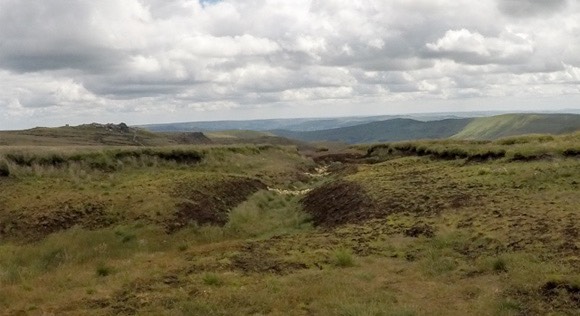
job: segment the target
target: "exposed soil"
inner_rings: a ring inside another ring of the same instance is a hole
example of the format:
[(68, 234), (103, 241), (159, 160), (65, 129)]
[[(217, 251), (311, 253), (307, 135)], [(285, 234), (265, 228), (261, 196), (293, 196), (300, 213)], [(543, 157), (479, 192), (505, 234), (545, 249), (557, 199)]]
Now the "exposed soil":
[(254, 243), (247, 243), (240, 253), (235, 256), (232, 261), (232, 267), (236, 270), (246, 273), (264, 273), (283, 274), (287, 274), (299, 269), (306, 269), (307, 267), (304, 263), (288, 261), (278, 258), (267, 252), (261, 247)]
[(118, 216), (107, 212), (107, 204), (97, 201), (86, 202), (82, 201), (69, 200), (53, 205), (47, 205), (41, 208), (25, 209), (18, 212), (6, 216), (0, 220), (0, 236), (5, 237), (19, 237), (30, 240), (38, 240), (52, 233), (68, 229), (76, 225), (89, 229), (96, 229), (106, 227), (118, 220)]
[(104, 309), (115, 315), (136, 315), (140, 309), (159, 301), (164, 298), (157, 293), (163, 293), (163, 288), (167, 287), (161, 280), (149, 279), (136, 279), (115, 292), (112, 296), (108, 297), (91, 299), (87, 299), (82, 303), (91, 309), (100, 310)]
[(199, 184), (187, 183), (182, 183), (178, 184), (174, 194), (183, 200), (176, 204), (176, 211), (172, 217), (165, 221), (166, 230), (171, 233), (177, 231), (190, 223), (195, 222), (200, 225), (210, 224), (223, 226), (227, 223), (229, 211), (236, 206), (246, 200), (248, 196), (262, 189), (267, 189), (266, 185), (259, 180), (246, 178), (235, 178), (224, 180), (211, 184), (199, 189)]
[(506, 154), (505, 150), (491, 150), (479, 153), (470, 153), (460, 148), (452, 148), (440, 150), (438, 149), (429, 148), (409, 143), (404, 143), (402, 144), (381, 144), (373, 146), (369, 148), (365, 157), (369, 158), (373, 157), (380, 160), (380, 159), (384, 160), (391, 156), (391, 157), (404, 156), (418, 156), (420, 157), (427, 156), (435, 160), (450, 160), (465, 159), (469, 162), (482, 162), (504, 158)]
[(563, 154), (566, 157), (580, 157), (580, 148), (569, 148), (564, 151)]
[(302, 199), (302, 203), (306, 212), (308, 212), (312, 217), (314, 224), (318, 226), (322, 226), (331, 227), (349, 223), (361, 222), (368, 219), (373, 218), (373, 205), (370, 199), (361, 186), (355, 183), (341, 180), (320, 187), (313, 190)]
[[(393, 175), (393, 179), (398, 184), (377, 198), (372, 196), (365, 190), (369, 189), (354, 182), (341, 180), (326, 184), (308, 193), (302, 201), (305, 211), (312, 215), (315, 225), (331, 227), (351, 223), (360, 223), (371, 219), (384, 218), (392, 214), (399, 213), (412, 214), (418, 218), (439, 214), (445, 209), (458, 209), (468, 206), (472, 206), (481, 195), (475, 187), (468, 187), (424, 174), (405, 175), (403, 179), (396, 179), (397, 175)], [(430, 234), (425, 230), (422, 234)], [(418, 227), (416, 233), (420, 233)]]
[(431, 225), (425, 224), (419, 224), (419, 223), (414, 225), (406, 230), (405, 230), (404, 234), (409, 237), (421, 237), (419, 236), (429, 237), (429, 238), (434, 236), (434, 229)]
[(549, 160), (553, 159), (553, 156), (549, 154), (535, 154), (525, 155), (518, 153), (517, 153), (509, 160), (512, 161), (519, 161), (526, 162), (544, 160)]
[(540, 293), (544, 299), (548, 301), (553, 304), (557, 304), (557, 300), (561, 304), (568, 304), (580, 308), (580, 285), (564, 281), (549, 281), (543, 285), (540, 289)]
[(519, 298), (523, 305), (522, 315), (547, 315), (547, 311), (554, 312), (558, 315), (577, 315), (580, 310), (580, 285), (566, 280), (552, 280), (543, 284), (534, 290), (518, 290), (512, 291), (512, 295)]

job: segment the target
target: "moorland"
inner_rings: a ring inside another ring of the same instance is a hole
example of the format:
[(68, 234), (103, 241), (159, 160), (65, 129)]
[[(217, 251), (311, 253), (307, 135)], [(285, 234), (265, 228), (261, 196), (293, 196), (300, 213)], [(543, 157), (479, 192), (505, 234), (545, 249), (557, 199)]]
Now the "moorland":
[[(556, 134), (520, 127), (520, 135), (499, 134), (501, 124), (484, 124), (478, 119), (462, 128), (464, 138), (457, 133), (437, 139), (350, 144), (325, 142), (311, 143), (285, 138), (270, 132), (233, 131), (209, 132), (154, 132), (119, 124), (97, 124), (0, 132), (0, 315), (465, 315), (577, 315), (580, 309), (580, 133), (577, 128)], [(495, 129), (487, 138), (469, 137)]]

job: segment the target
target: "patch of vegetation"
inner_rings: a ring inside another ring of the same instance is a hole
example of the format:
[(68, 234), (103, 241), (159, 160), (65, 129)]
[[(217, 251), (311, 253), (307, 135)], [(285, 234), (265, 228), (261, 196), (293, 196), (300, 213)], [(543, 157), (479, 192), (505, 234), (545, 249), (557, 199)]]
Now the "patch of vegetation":
[(98, 151), (93, 150), (82, 152), (58, 153), (49, 151), (43, 152), (17, 151), (6, 153), (4, 159), (18, 167), (41, 167), (64, 168), (69, 167), (74, 164), (78, 164), (82, 168), (86, 168), (105, 171), (114, 171), (128, 165), (136, 166), (143, 165), (153, 165), (171, 162), (179, 164), (192, 164), (199, 163), (203, 157), (201, 153), (194, 149), (183, 149), (179, 148), (173, 149), (160, 149), (147, 148), (143, 149), (104, 150)]
[(493, 261), (492, 266), (493, 271), (500, 273), (507, 272), (508, 270), (506, 261), (501, 258), (498, 258)]
[(204, 284), (212, 286), (218, 286), (223, 284), (223, 282), (221, 278), (217, 275), (213, 273), (207, 273), (203, 276), (203, 280)]
[(98, 265), (96, 269), (96, 275), (100, 277), (105, 277), (110, 275), (113, 271), (114, 270), (110, 267), (101, 263), (101, 264)]
[(338, 267), (352, 267), (355, 265), (355, 261), (353, 256), (351, 252), (347, 249), (339, 249), (334, 252), (333, 264)]

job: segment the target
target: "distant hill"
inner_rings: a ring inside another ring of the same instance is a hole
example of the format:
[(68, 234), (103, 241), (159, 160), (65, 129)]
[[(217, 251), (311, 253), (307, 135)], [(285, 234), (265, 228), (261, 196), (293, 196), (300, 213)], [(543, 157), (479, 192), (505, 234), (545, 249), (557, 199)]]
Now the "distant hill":
[(394, 119), (363, 124), (354, 126), (324, 130), (303, 132), (283, 130), (272, 130), (273, 134), (305, 141), (341, 141), (349, 143), (360, 143), (387, 142), (420, 139), (438, 139), (447, 138), (470, 139), (494, 139), (502, 137), (536, 133), (553, 134), (562, 134), (580, 130), (580, 115), (574, 114), (508, 114), (481, 118), (468, 118), (448, 119), (436, 121), (421, 121), (410, 119)]
[(201, 133), (155, 133), (139, 128), (130, 127), (123, 123), (119, 124), (103, 124), (93, 123), (77, 126), (68, 126), (51, 128), (39, 127), (27, 130), (17, 131), (0, 131), (0, 145), (37, 146), (60, 146), (65, 145), (88, 146), (155, 146), (177, 144), (204, 144), (212, 141)]
[(306, 132), (299, 132), (279, 130), (272, 132), (278, 135), (306, 141), (340, 141), (348, 143), (362, 143), (383, 142), (398, 141), (416, 139), (434, 139), (447, 138), (452, 136), (459, 132), (470, 123), (473, 119), (449, 119), (437, 121), (425, 122), (409, 119), (394, 119), (390, 120), (370, 123), (348, 127), (325, 130)]
[(335, 118), (303, 118), (281, 119), (244, 120), (236, 121), (232, 120), (226, 121), (207, 121), (143, 125), (137, 126), (155, 132), (176, 132), (199, 131), (205, 132), (229, 130), (241, 130), (264, 131), (277, 130), (300, 131), (314, 131), (354, 126), (368, 123), (400, 118), (421, 121), (430, 121), (454, 118), (468, 118), (494, 115), (500, 113), (494, 112), (461, 112), (456, 113), (438, 113), (395, 115), (341, 117)]
[[(580, 131), (580, 114), (505, 114), (487, 117), (465, 118), (460, 117), (435, 120), (429, 120), (436, 116), (423, 116), (421, 120), (405, 118), (391, 118), (386, 120), (366, 122), (378, 117), (322, 119), (265, 120), (261, 121), (233, 121), (222, 126), (217, 122), (204, 122), (216, 128), (233, 125), (240, 126), (244, 125), (253, 126), (258, 122), (259, 128), (255, 130), (244, 130), (238, 128), (227, 130), (201, 132), (189, 130), (181, 131), (167, 131), (155, 132), (138, 127), (130, 127), (125, 124), (90, 124), (52, 128), (41, 127), (19, 131), (0, 131), (0, 145), (10, 145), (33, 146), (37, 145), (54, 146), (67, 145), (90, 146), (157, 146), (181, 144), (240, 144), (244, 143), (286, 145), (295, 145), (302, 148), (311, 146), (303, 142), (328, 142), (361, 143), (388, 142), (422, 139), (442, 139), (446, 138), (483, 140), (527, 134), (561, 134)], [(260, 129), (269, 126), (278, 126), (283, 123), (292, 128), (302, 130), (274, 129), (267, 131)], [(348, 125), (343, 127), (315, 130), (309, 129), (339, 125)], [(180, 123), (172, 127), (176, 130), (181, 130), (177, 126), (191, 123)]]
[(174, 123), (143, 125), (137, 126), (155, 132), (174, 132), (197, 131), (207, 132), (216, 131), (230, 131), (237, 130), (266, 131), (280, 129), (295, 131), (308, 131), (333, 128), (351, 126), (376, 121), (385, 120), (391, 118), (390, 116), (374, 116), (370, 117), (354, 117), (318, 119), (314, 118), (278, 119), (251, 120), (231, 121), (208, 121), (194, 122)]
[(315, 146), (302, 141), (275, 135), (269, 132), (245, 130), (228, 130), (224, 131), (220, 131), (206, 132), (207, 137), (211, 139), (213, 143), (226, 145), (239, 144), (267, 144), (271, 145), (294, 146), (302, 150), (314, 150)]
[(580, 130), (580, 115), (576, 114), (506, 114), (497, 116), (477, 118), (472, 121), (461, 131), (452, 137), (462, 139), (495, 139), (510, 136), (539, 133), (542, 134), (560, 134), (574, 132)]
[(0, 146), (156, 146), (179, 145), (226, 144), (253, 144), (286, 145), (296, 146), (300, 148), (311, 148), (312, 146), (304, 142), (275, 135), (268, 132), (234, 130), (204, 133), (200, 132), (153, 132), (140, 128), (130, 127), (125, 124), (103, 124), (94, 123), (77, 126), (69, 126), (49, 128), (39, 127), (27, 130), (15, 131), (0, 131)]

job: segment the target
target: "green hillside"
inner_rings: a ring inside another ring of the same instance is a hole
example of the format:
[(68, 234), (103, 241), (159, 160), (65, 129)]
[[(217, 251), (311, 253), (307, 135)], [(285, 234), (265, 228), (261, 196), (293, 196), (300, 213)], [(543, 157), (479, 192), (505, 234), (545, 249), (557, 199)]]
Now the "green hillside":
[(580, 115), (574, 114), (508, 114), (489, 117), (477, 118), (448, 119), (436, 121), (420, 121), (409, 119), (395, 119), (347, 127), (324, 130), (301, 132), (282, 130), (273, 131), (276, 135), (307, 141), (339, 141), (349, 143), (364, 143), (400, 141), (422, 139), (443, 139), (448, 138), (486, 140), (528, 134), (561, 134), (574, 132), (580, 130)]
[(535, 133), (548, 134), (560, 134), (572, 132), (580, 130), (580, 115), (568, 114), (508, 114), (496, 116), (476, 118), (460, 132), (453, 136), (453, 138), (466, 139), (495, 139), (508, 136), (512, 136)]
[(382, 121), (347, 127), (325, 130), (305, 132), (280, 131), (274, 131), (275, 134), (291, 138), (307, 141), (339, 141), (349, 143), (363, 143), (382, 142), (399, 141), (417, 139), (439, 139), (451, 137), (459, 132), (470, 123), (472, 119), (449, 119), (438, 121), (425, 122), (409, 119), (391, 119), (393, 120)]

